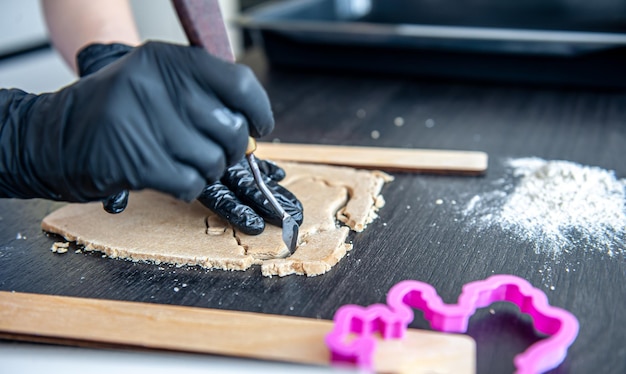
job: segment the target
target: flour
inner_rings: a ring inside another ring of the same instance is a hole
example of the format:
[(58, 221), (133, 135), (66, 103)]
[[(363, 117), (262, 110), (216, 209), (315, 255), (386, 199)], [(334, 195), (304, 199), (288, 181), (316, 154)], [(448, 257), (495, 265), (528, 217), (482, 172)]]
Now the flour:
[(555, 256), (565, 251), (584, 250), (601, 251), (612, 256), (617, 253), (626, 254), (625, 244), (626, 232), (625, 192), (626, 180), (616, 178), (614, 172), (596, 167), (590, 167), (567, 161), (548, 161), (538, 158), (508, 159), (507, 164), (510, 173), (496, 182), (496, 190), (475, 196), (467, 203), (463, 213), (474, 223), (483, 228), (498, 226), (525, 241), (532, 243), (536, 251), (549, 253)]

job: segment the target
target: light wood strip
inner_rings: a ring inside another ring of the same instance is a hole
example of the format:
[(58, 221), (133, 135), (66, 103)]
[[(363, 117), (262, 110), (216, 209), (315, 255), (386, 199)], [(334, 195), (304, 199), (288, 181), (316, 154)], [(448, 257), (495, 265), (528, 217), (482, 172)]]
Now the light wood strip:
[[(42, 341), (68, 345), (135, 347), (215, 354), (310, 364), (329, 365), (329, 354), (323, 339), (332, 328), (332, 321), (244, 312), (143, 303), (7, 292), (0, 292), (0, 337), (31, 341)], [(475, 365), (475, 352), (473, 339), (465, 336), (410, 329), (406, 339), (394, 341), (379, 341), (376, 358), (376, 370), (384, 372), (429, 373), (473, 373)]]
[(374, 169), (389, 171), (441, 173), (468, 174), (475, 175), (484, 173), (487, 169), (488, 163), (488, 156), (485, 152), (442, 150), (391, 148), (300, 144), (259, 142), (255, 153), (258, 157), (278, 161), (288, 161), (348, 166), (359, 168)]

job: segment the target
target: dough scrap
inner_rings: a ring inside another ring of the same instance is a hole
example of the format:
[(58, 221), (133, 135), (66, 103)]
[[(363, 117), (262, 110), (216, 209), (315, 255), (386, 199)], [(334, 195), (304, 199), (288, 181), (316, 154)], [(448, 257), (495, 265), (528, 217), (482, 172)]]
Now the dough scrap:
[(52, 252), (62, 254), (67, 252), (69, 247), (69, 242), (54, 242), (50, 249)]
[[(346, 242), (350, 229), (360, 232), (377, 217), (376, 212), (384, 203), (380, 192), (384, 184), (394, 178), (380, 171), (367, 171), (344, 167), (290, 163), (284, 162), (279, 164), (288, 175), (281, 183), (300, 199), (304, 207), (304, 221), (300, 228), (298, 247), (292, 256), (286, 257), (289, 253), (282, 240), (281, 229), (269, 224), (261, 235), (252, 236), (237, 232), (227, 223), (197, 202), (185, 203), (163, 194), (152, 191), (132, 192), (128, 206), (122, 214), (114, 215), (104, 212), (100, 203), (69, 204), (50, 214), (42, 220), (42, 228), (46, 231), (58, 234), (83, 246), (85, 250), (102, 252), (109, 257), (156, 263), (168, 263), (178, 265), (198, 265), (208, 269), (245, 270), (256, 264), (260, 265), (263, 276), (295, 274), (313, 276), (325, 273), (352, 249), (352, 245)], [(336, 219), (349, 226), (338, 227)]]

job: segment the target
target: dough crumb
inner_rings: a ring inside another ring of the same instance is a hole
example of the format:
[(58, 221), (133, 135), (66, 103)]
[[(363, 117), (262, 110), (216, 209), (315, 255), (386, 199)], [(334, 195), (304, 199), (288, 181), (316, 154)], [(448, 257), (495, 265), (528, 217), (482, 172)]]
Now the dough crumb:
[(57, 242), (53, 243), (50, 249), (52, 252), (61, 254), (67, 252), (69, 247), (69, 242)]
[(385, 205), (385, 201), (382, 195), (379, 195), (375, 197), (375, 200), (374, 207), (378, 209), (382, 208)]

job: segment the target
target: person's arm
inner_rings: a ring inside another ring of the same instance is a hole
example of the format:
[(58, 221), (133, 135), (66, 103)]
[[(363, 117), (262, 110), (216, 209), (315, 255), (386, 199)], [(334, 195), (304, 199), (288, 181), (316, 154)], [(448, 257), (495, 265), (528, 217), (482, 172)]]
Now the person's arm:
[[(78, 85), (87, 88), (71, 90), (82, 93), (93, 87), (98, 89), (84, 102), (71, 105), (83, 113), (76, 121), (91, 124), (78, 129), (98, 132), (98, 121), (85, 118), (95, 113), (96, 117), (113, 117), (112, 123), (99, 123), (105, 127), (121, 124), (133, 124), (134, 129), (124, 128), (121, 134), (113, 133), (99, 140), (109, 144), (103, 151), (79, 157), (76, 150), (73, 156), (97, 163), (99, 158), (107, 158), (110, 165), (83, 172), (82, 176), (68, 175), (69, 184), (74, 184), (98, 177), (98, 171), (109, 175), (106, 182), (99, 181), (97, 191), (89, 186), (77, 185), (78, 194), (59, 190), (57, 181), (48, 189), (34, 190), (28, 186), (38, 181), (23, 179), (23, 174), (14, 170), (7, 174), (8, 180), (17, 179), (15, 185), (3, 185), (3, 160), (0, 156), (0, 197), (44, 197), (69, 201), (86, 201), (102, 199), (108, 212), (121, 212), (125, 208), (128, 196), (124, 190), (150, 188), (169, 193), (176, 197), (188, 199), (194, 186), (171, 186), (184, 180), (173, 175), (196, 161), (203, 165), (214, 164), (211, 168), (223, 176), (223, 181), (215, 181), (220, 175), (205, 176), (206, 185), (199, 197), (200, 202), (243, 232), (252, 235), (262, 232), (266, 222), (280, 224), (282, 218), (267, 208), (265, 197), (256, 189), (252, 175), (244, 162), (234, 162), (243, 158), (223, 153), (237, 147), (236, 137), (229, 139), (223, 134), (217, 136), (222, 155), (217, 149), (213, 158), (206, 146), (199, 146), (189, 139), (183, 141), (185, 130), (179, 127), (192, 118), (182, 116), (183, 123), (163, 117), (151, 119), (150, 131), (140, 137), (161, 137), (162, 126), (174, 126), (163, 140), (176, 143), (141, 149), (129, 138), (142, 134), (142, 113), (161, 112), (171, 106), (189, 108), (191, 112), (202, 112), (216, 105), (215, 109), (201, 116), (200, 127), (210, 124), (217, 118), (228, 119), (231, 110), (243, 114), (253, 136), (258, 137), (268, 134), (274, 126), (273, 117), (267, 95), (250, 70), (232, 63), (205, 63), (188, 69), (187, 55), (201, 53), (196, 47), (177, 47), (168, 54), (164, 45), (158, 44), (136, 47), (140, 42), (128, 0), (41, 0), (53, 43), (67, 62), (82, 78)], [(276, 183), (284, 177), (284, 171), (268, 162), (261, 161), (260, 166), (274, 195), (289, 214), (300, 224), (303, 220), (302, 205), (294, 195)], [(144, 165), (136, 169), (132, 166), (134, 162), (150, 163), (160, 150), (174, 154), (175, 163), (182, 162), (175, 170), (152, 171)], [(195, 76), (169, 83), (164, 91), (149, 89), (150, 95), (144, 95), (143, 83), (156, 87), (168, 77), (187, 73)], [(28, 103), (20, 99), (21, 105), (8, 102), (8, 107), (19, 107), (8, 118), (28, 117), (30, 110)], [(220, 78), (206, 87), (199, 87), (201, 73), (211, 72)], [(107, 77), (118, 81), (116, 86), (99, 85), (103, 79), (88, 79), (91, 74)], [(167, 76), (148, 76), (150, 64), (158, 64)], [(203, 94), (216, 93), (217, 87), (223, 87), (223, 96), (197, 101)], [(100, 73), (103, 67), (120, 60), (124, 60), (112, 71)], [(115, 104), (107, 106), (106, 100), (97, 100), (95, 95), (117, 100)], [(110, 170), (113, 165), (124, 165), (129, 166), (127, 170)], [(195, 93), (191, 96), (179, 94), (181, 88)], [(157, 184), (153, 179), (170, 173), (170, 177), (164, 178)], [(93, 149), (94, 145), (84, 141), (83, 148)], [(153, 60), (147, 61), (132, 55), (138, 54)], [(233, 165), (226, 174), (222, 166)], [(196, 92), (198, 88), (204, 88), (211, 92)], [(135, 71), (131, 77), (124, 74), (131, 70)], [(91, 134), (72, 134), (88, 138)], [(158, 53), (143, 53), (156, 48)], [(136, 183), (137, 178), (151, 180)], [(64, 104), (53, 104), (40, 107), (60, 106)], [(105, 91), (115, 92), (116, 96), (108, 95)], [(256, 108), (248, 114), (247, 107)], [(130, 160), (124, 160), (124, 156), (132, 156)], [(146, 67), (133, 69), (138, 64)], [(0, 101), (0, 116), (3, 107)], [(125, 114), (121, 109), (130, 109)], [(118, 97), (128, 97), (125, 101)]]
[(140, 40), (128, 0), (41, 0), (43, 10), (52, 41), (56, 49), (59, 50), (64, 59), (73, 70), (77, 72), (76, 61), (76, 55), (79, 50), (92, 43), (121, 43), (132, 46), (138, 45)]

